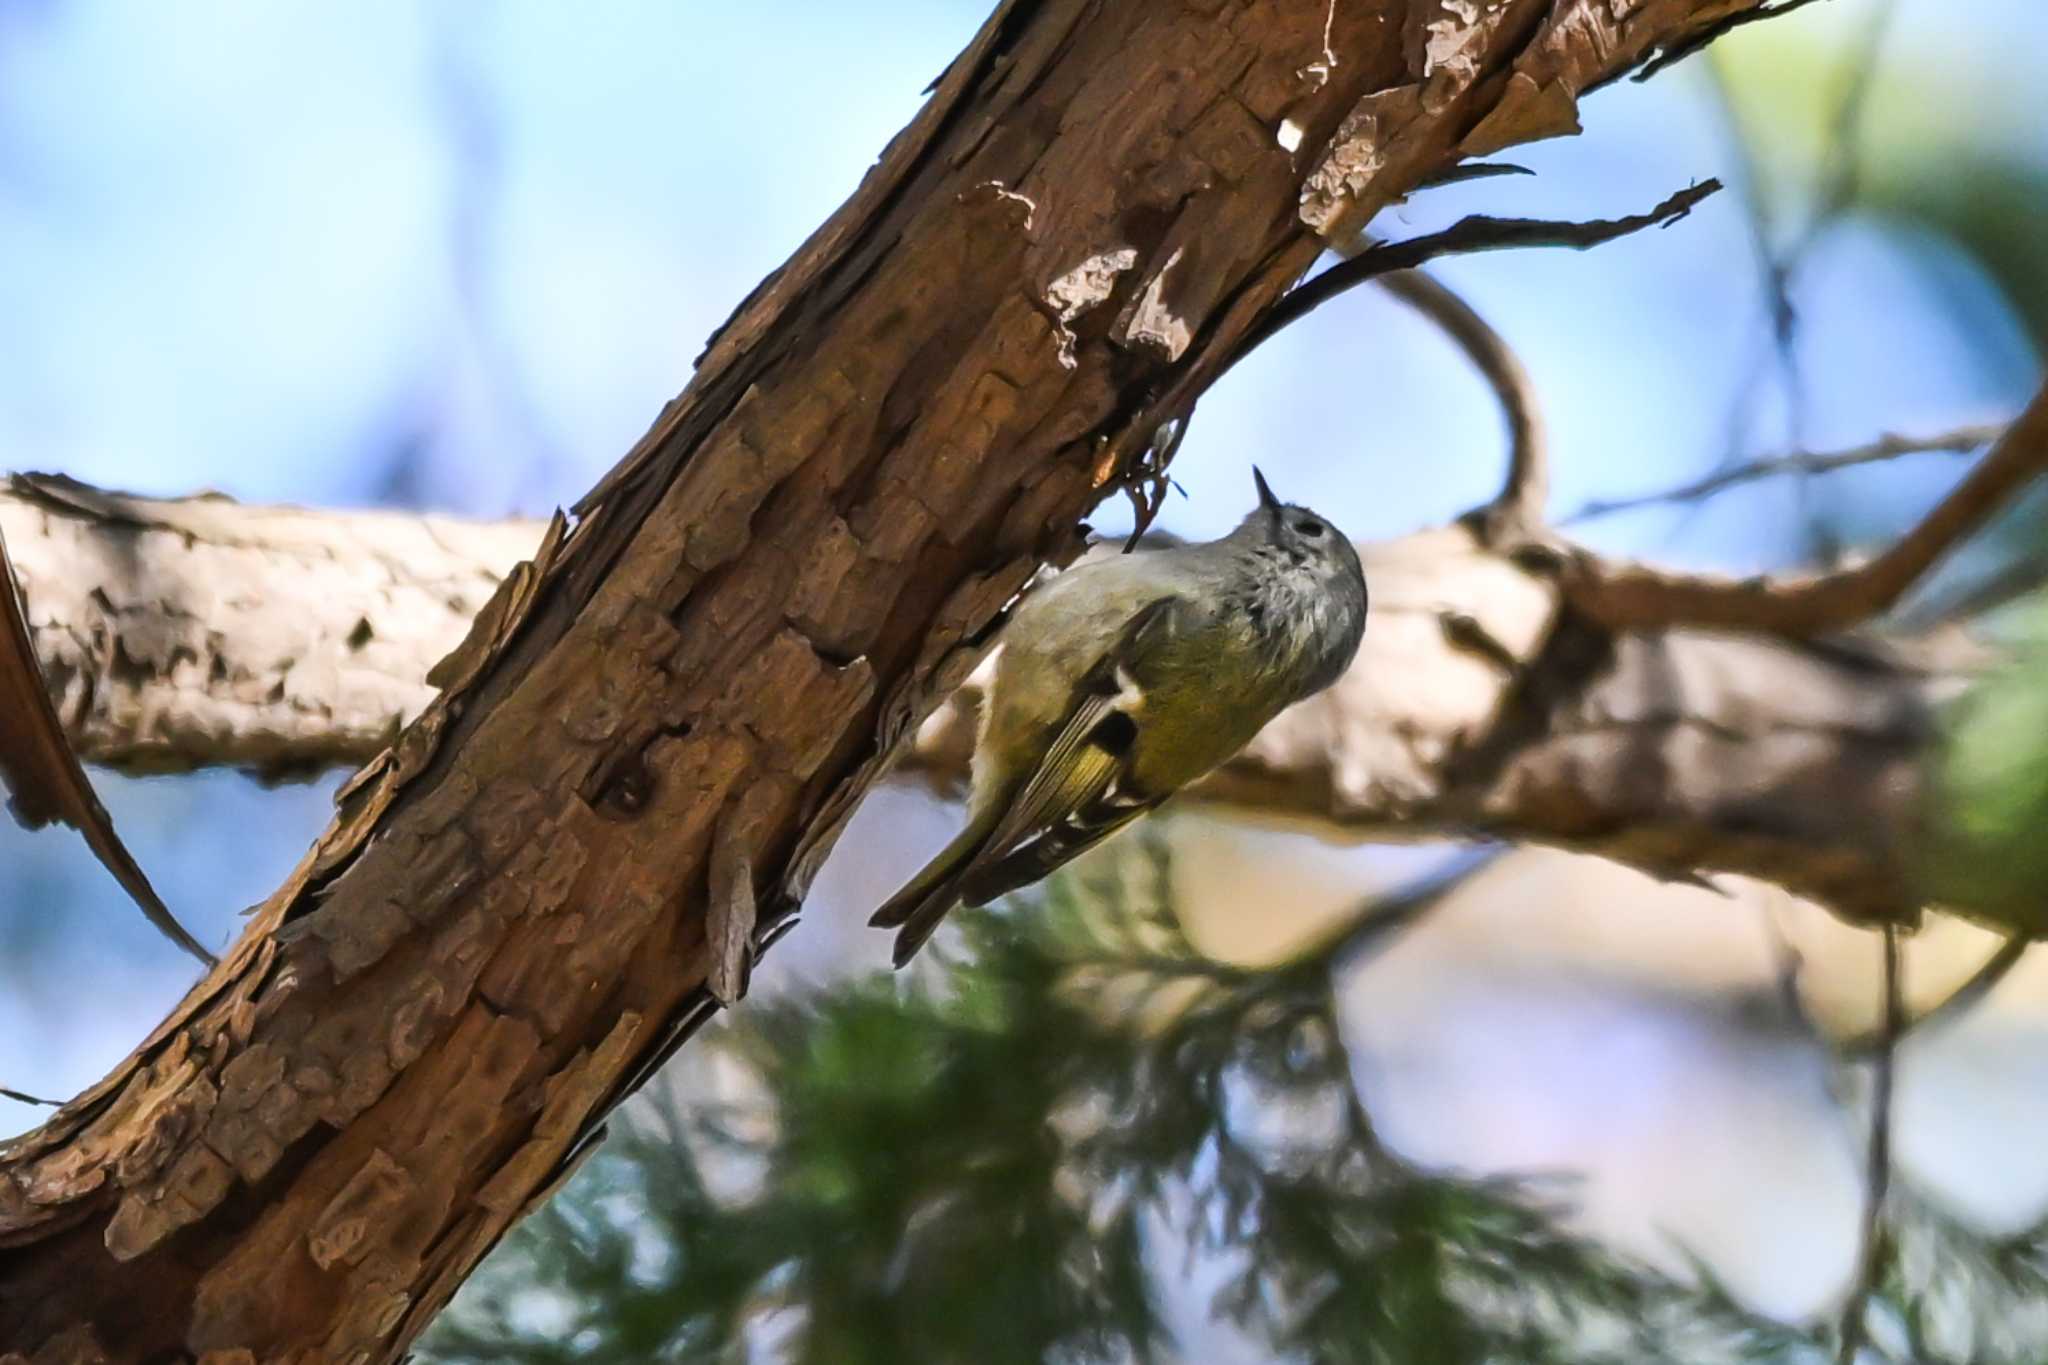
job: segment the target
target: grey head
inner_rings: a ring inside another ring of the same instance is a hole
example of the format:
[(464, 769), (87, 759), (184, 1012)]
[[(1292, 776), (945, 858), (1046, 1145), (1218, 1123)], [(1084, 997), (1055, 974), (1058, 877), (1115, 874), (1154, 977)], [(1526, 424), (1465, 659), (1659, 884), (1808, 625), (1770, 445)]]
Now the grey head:
[(1220, 544), (1249, 557), (1257, 568), (1256, 597), (1246, 608), (1265, 628), (1291, 638), (1274, 643), (1300, 659), (1304, 697), (1329, 685), (1349, 667), (1364, 634), (1368, 597), (1362, 566), (1352, 542), (1321, 515), (1304, 506), (1279, 501), (1260, 470), (1252, 469), (1260, 503)]

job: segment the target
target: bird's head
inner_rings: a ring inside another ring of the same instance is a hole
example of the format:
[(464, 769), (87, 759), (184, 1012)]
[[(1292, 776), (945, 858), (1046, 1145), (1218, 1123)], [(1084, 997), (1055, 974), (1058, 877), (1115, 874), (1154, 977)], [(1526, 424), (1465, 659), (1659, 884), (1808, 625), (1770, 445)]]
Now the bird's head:
[(1306, 568), (1336, 594), (1354, 585), (1362, 612), (1365, 588), (1362, 567), (1353, 544), (1325, 518), (1308, 507), (1279, 501), (1257, 466), (1252, 469), (1260, 503), (1243, 521), (1235, 536), (1273, 547), (1281, 552), (1290, 563)]

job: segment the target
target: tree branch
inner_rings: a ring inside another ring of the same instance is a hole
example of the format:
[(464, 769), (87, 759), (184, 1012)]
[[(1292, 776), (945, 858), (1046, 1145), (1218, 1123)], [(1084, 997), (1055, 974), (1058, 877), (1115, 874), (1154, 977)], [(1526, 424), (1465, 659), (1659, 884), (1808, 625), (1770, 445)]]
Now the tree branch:
[(1969, 454), (1996, 440), (2008, 424), (1972, 424), (1922, 438), (1888, 433), (1868, 443), (1831, 452), (1794, 452), (1766, 457), (1715, 472), (1688, 483), (1658, 492), (1617, 499), (1589, 501), (1565, 520), (1567, 525), (1645, 507), (1698, 501), (1744, 484), (1787, 475), (1814, 476), (1918, 454), (1939, 453)]
[(1377, 243), (1341, 261), (1292, 290), (1247, 333), (1243, 343), (1230, 354), (1225, 370), (1288, 326), (1356, 286), (1393, 273), (1412, 270), (1441, 257), (1520, 248), (1549, 247), (1586, 250), (1654, 226), (1667, 227), (1685, 218), (1698, 203), (1722, 189), (1720, 181), (1710, 178), (1675, 193), (1647, 212), (1608, 220), (1566, 221), (1469, 216), (1441, 231), (1397, 242)]
[[(1605, 854), (1668, 877), (1709, 869), (1742, 872), (1822, 894), (1872, 916), (1876, 890), (1895, 884), (1912, 831), (1935, 698), (1974, 660), (1953, 650), (1875, 643), (1851, 652), (1769, 638), (1646, 628), (1625, 639), (1560, 622), (1555, 587), (1455, 527), (1361, 548), (1375, 595), (1372, 626), (1354, 671), (1331, 694), (1289, 714), (1190, 797), (1345, 840), (1460, 837), (1475, 830)], [(539, 522), (489, 526), (379, 513), (316, 513), (235, 505), (215, 498), (158, 502), (63, 485), (61, 501), (33, 482), (0, 497), (0, 526), (17, 545), (40, 603), (34, 636), (76, 744), (93, 759), (156, 771), (209, 763), (256, 768), (273, 776), (370, 760), (433, 696), (422, 675), (459, 643), (464, 620), (451, 603), (479, 597), (544, 531)], [(899, 773), (950, 790), (962, 784), (978, 685), (974, 679), (921, 730)], [(294, 596), (266, 601), (254, 584), (293, 582)]]
[[(1685, 217), (1695, 205), (1722, 187), (1711, 179), (1674, 194), (1647, 213), (1611, 220), (1571, 222), (1469, 216), (1443, 231), (1391, 244), (1356, 237), (1340, 248), (1346, 259), (1290, 291), (1221, 361), (1216, 378), (1288, 326), (1342, 294), (1370, 280), (1380, 280), (1390, 292), (1438, 324), (1469, 357), (1499, 397), (1510, 426), (1509, 468), (1502, 495), (1472, 517), (1472, 525), (1489, 543), (1532, 535), (1540, 529), (1548, 493), (1548, 457), (1539, 405), (1527, 373), (1503, 338), (1454, 292), (1419, 271), (1420, 265), (1443, 256), (1524, 247), (1566, 247), (1582, 251), (1652, 226), (1668, 227)], [(1160, 504), (1158, 460), (1140, 461), (1141, 480), (1155, 489), (1149, 497), (1134, 496), (1138, 512), (1132, 543), (1148, 527)], [(1168, 455), (1182, 432), (1190, 412), (1159, 403), (1158, 428), (1173, 432), (1166, 449)], [(1489, 174), (1521, 169), (1488, 167)]]
[(1736, 12), (1688, 37), (1667, 45), (1633, 74), (1632, 79), (1637, 82), (1646, 81), (1662, 71), (1703, 50), (1728, 33), (1747, 24), (1781, 16), (1811, 4), (1815, 0), (1781, 0), (1779, 4)]
[(1860, 1224), (1857, 1266), (1838, 1321), (1838, 1365), (1855, 1365), (1868, 1331), (1865, 1315), (1885, 1262), (1885, 1213), (1892, 1171), (1892, 1123), (1897, 1044), (1905, 1028), (1901, 980), (1900, 928), (1893, 923), (1883, 927), (1882, 1012), (1881, 1037), (1874, 1057), (1869, 1135), (1866, 1148), (1864, 1203)]
[[(1975, 971), (1935, 1004), (1909, 1019), (1902, 1016), (1896, 1026), (1881, 1024), (1877, 1029), (1841, 1041), (1835, 1050), (1851, 1060), (1870, 1060), (1879, 1057), (1885, 1050), (1910, 1034), (1953, 1021), (1966, 1013), (1988, 996), (2036, 943), (2022, 934), (2006, 937)], [(1887, 1034), (1895, 1026), (1895, 1037)]]
[(1501, 494), (1473, 518), (1474, 527), (1488, 544), (1498, 543), (1504, 535), (1541, 526), (1549, 488), (1549, 452), (1540, 401), (1528, 372), (1507, 342), (1459, 295), (1422, 271), (1406, 271), (1380, 277), (1382, 287), (1436, 323), (1465, 353), (1497, 395), (1508, 426), (1508, 466)]
[[(699, 1010), (713, 955), (706, 918), (713, 837), (753, 877), (757, 942), (787, 921), (847, 818), (916, 720), (970, 668), (1014, 593), (1043, 563), (1072, 557), (1081, 515), (1124, 478), (1165, 415), (1182, 414), (1323, 246), (1451, 164), (1570, 124), (1575, 92), (1750, 5), (1744, 0), (1642, 0), (1628, 7), (1564, 6), (1529, 30), (1518, 6), (1428, 8), (1437, 62), (1406, 41), (1424, 17), (1408, 0), (1268, 0), (1256, 22), (1182, 3), (1004, 0), (849, 200), (715, 335), (688, 386), (623, 461), (502, 583), (434, 674), (438, 695), (341, 793), (335, 821), (209, 977), (106, 1079), (0, 1150), (0, 1350), (40, 1359), (395, 1360), (513, 1221), (548, 1192), (614, 1100)], [(1526, 750), (1502, 743), (1471, 762), (1512, 765)], [(1572, 641), (1552, 630), (1545, 678)]]
[(2048, 388), (2041, 390), (1961, 483), (1907, 534), (1880, 555), (1853, 569), (1801, 578), (1735, 580), (1667, 573), (1647, 566), (1606, 562), (1583, 551), (1567, 551), (1555, 561), (1566, 597), (1576, 609), (1609, 629), (1669, 628), (1674, 625), (1769, 632), (1790, 636), (1816, 636), (1849, 629), (1889, 609), (1934, 563), (2048, 468)]
[(29, 634), (71, 743), (87, 760), (140, 774), (229, 765), (275, 781), (367, 763), (433, 700), (427, 672), (461, 642), (471, 620), (518, 561), (536, 552), (545, 528), (542, 522), (475, 523), (446, 517), (247, 506), (213, 496), (161, 501), (94, 489), (67, 479), (19, 474), (0, 487), (0, 526), (15, 554), (29, 609)]

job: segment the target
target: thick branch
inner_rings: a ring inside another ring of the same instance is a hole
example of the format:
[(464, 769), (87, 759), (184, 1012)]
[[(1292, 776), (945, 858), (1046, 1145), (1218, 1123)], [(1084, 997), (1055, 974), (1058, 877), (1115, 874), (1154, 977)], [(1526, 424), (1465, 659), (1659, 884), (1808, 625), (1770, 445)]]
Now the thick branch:
[(896, 741), (970, 667), (1010, 596), (1043, 561), (1071, 555), (1079, 517), (1152, 437), (1155, 395), (1190, 401), (1322, 247), (1456, 161), (1567, 127), (1577, 91), (1752, 4), (1745, 0), (1445, 7), (1419, 0), (1273, 0), (1256, 8), (1042, 0), (999, 8), (848, 202), (719, 331), (687, 388), (613, 474), (504, 581), (434, 677), (442, 692), (343, 793), (336, 820), (219, 966), (120, 1068), (33, 1133), (0, 1148), (0, 1350), (36, 1360), (394, 1360), (519, 1214), (548, 1193), (599, 1114), (707, 1008), (709, 871), (750, 872), (757, 943), (782, 923)]
[[(1925, 880), (1919, 850), (1936, 742), (1935, 709), (1983, 660), (1961, 639), (1814, 643), (1681, 627), (1612, 633), (1562, 608), (1553, 585), (1486, 547), (1463, 525), (1360, 548), (1374, 596), (1371, 624), (1354, 669), (1331, 690), (1280, 717), (1245, 753), (1189, 793), (1253, 817), (1361, 842), (1484, 835), (1595, 853), (1677, 881), (1719, 871), (1755, 876), (1826, 904), (1854, 921), (1883, 921), (1913, 912), (1924, 896), (2028, 934), (2038, 929), (2011, 906), (1976, 906)], [(903, 766), (948, 792), (961, 785), (980, 674), (924, 727)]]
[[(1193, 796), (1344, 839), (1409, 839), (1485, 833), (1601, 852), (1668, 877), (1710, 870), (1750, 873), (1831, 898), (1854, 914), (1875, 914), (1874, 895), (1901, 875), (1933, 732), (1932, 704), (1967, 659), (1936, 668), (1929, 649), (1812, 647), (1778, 639), (1657, 628), (1619, 639), (1579, 626), (1581, 659), (1548, 642), (1559, 630), (1555, 588), (1455, 528), (1362, 548), (1374, 594), (1373, 623), (1353, 675), (1325, 698), (1291, 713)], [(316, 514), (234, 506), (212, 498), (179, 503), (129, 499), (68, 486), (65, 499), (0, 497), (0, 529), (33, 553), (38, 648), (65, 695), (90, 703), (66, 709), (78, 742), (97, 758), (143, 764), (366, 762), (432, 695), (422, 675), (461, 638), (459, 613), (436, 605), (490, 581), (489, 553), (509, 569), (521, 545), (539, 543), (539, 522), (492, 527), (359, 513)], [(900, 771), (949, 790), (963, 781), (976, 682), (926, 724)], [(214, 594), (222, 576), (251, 584), (298, 576), (307, 594), (271, 611)], [(130, 598), (108, 570), (128, 562), (145, 566), (153, 590)], [(394, 597), (389, 570), (404, 563), (407, 595)], [(1514, 753), (1479, 765), (1468, 756), (1505, 747)], [(175, 660), (162, 669), (136, 664), (155, 655)]]
[(460, 642), (472, 618), (515, 564), (538, 548), (544, 528), (538, 521), (485, 524), (438, 517), (245, 506), (215, 497), (157, 501), (97, 490), (66, 480), (18, 475), (0, 490), (0, 527), (18, 561), (35, 649), (74, 748), (91, 761), (138, 773), (232, 765), (272, 779), (364, 764), (385, 748), (434, 696), (426, 672)]

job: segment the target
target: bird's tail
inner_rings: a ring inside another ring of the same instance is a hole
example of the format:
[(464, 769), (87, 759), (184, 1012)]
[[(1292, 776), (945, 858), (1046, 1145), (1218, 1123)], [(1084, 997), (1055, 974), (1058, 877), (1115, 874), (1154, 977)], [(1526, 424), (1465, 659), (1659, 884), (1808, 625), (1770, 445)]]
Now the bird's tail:
[(995, 822), (991, 818), (974, 819), (918, 873), (874, 913), (869, 922), (871, 926), (899, 928), (892, 957), (898, 969), (908, 962), (960, 900), (960, 883), (972, 871)]

